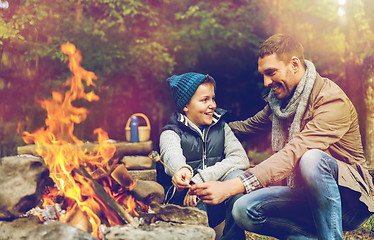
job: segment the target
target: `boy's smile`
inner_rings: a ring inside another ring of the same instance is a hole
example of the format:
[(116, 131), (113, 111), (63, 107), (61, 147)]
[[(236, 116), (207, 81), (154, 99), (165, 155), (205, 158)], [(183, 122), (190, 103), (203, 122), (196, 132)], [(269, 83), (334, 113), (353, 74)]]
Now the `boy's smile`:
[(216, 107), (215, 98), (214, 85), (209, 83), (202, 83), (198, 88), (192, 97), (189, 103), (185, 106), (183, 110), (188, 118), (198, 127), (206, 125), (210, 125), (212, 122), (213, 114)]

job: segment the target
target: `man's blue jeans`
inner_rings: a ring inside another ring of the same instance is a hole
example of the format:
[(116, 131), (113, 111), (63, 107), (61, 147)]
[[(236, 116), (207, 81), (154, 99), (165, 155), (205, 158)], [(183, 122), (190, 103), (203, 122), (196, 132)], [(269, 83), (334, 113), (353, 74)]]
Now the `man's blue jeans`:
[(257, 190), (243, 196), (236, 201), (233, 207), (233, 216), (238, 226), (248, 231), (275, 237), (279, 239), (320, 239), (327, 240), (342, 239), (343, 230), (352, 230), (358, 227), (369, 218), (371, 214), (365, 205), (358, 200), (360, 194), (347, 188), (341, 187), (337, 185), (338, 167), (336, 160), (327, 154), (319, 150), (308, 150), (299, 161), (299, 169), (303, 182), (302, 186), (292, 189), (286, 186), (274, 186)]

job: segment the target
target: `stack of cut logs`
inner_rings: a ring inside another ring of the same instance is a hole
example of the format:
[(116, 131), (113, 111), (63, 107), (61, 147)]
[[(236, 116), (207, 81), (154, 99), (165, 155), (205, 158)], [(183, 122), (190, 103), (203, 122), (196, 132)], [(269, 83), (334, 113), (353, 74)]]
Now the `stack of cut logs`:
[(117, 148), (117, 152), (121, 162), (126, 166), (134, 180), (140, 179), (141, 180), (152, 181), (156, 181), (156, 172), (154, 166), (153, 160), (148, 156), (152, 150), (152, 141), (147, 141), (145, 142), (138, 142), (134, 143), (126, 142), (122, 142), (115, 144)]
[(144, 142), (138, 142), (134, 143), (126, 142), (118, 143), (116, 144), (118, 156), (121, 158), (120, 163), (122, 162), (135, 182), (135, 186), (132, 192), (135, 198), (142, 201), (148, 205), (152, 202), (156, 202), (161, 203), (164, 197), (164, 191), (162, 186), (156, 182), (156, 174), (155, 165), (152, 159), (148, 156), (152, 151), (152, 141), (148, 141)]
[[(136, 185), (132, 192), (138, 200), (142, 201), (148, 205), (152, 201), (160, 203), (162, 202), (164, 195), (163, 187), (156, 182), (156, 171), (152, 159), (148, 156), (152, 149), (153, 148), (152, 141), (146, 141), (144, 142), (114, 142), (114, 146), (116, 147), (116, 155), (119, 159), (119, 163), (124, 164), (128, 171), (128, 172), (133, 179)], [(35, 145), (18, 146), (17, 150), (19, 155), (26, 154), (37, 156)], [(93, 152), (98, 146), (98, 143), (87, 142), (82, 145), (77, 145), (77, 148), (85, 149), (89, 152)], [(47, 148), (49, 146), (43, 146)]]
[[(147, 205), (154, 203), (162, 204), (164, 197), (164, 190), (162, 186), (156, 182), (156, 172), (153, 161), (148, 155), (152, 152), (152, 141), (140, 142), (120, 142), (112, 141), (116, 148), (116, 153), (114, 158), (118, 158), (111, 167), (112, 171), (109, 173), (114, 180), (130, 191), (133, 197)], [(135, 221), (130, 214), (125, 211), (119, 204), (117, 204), (97, 181), (98, 180), (108, 174), (93, 176), (82, 166), (79, 167), (81, 168), (72, 170), (80, 175), (84, 176), (92, 182), (93, 189), (97, 196), (109, 207), (115, 211), (122, 220), (134, 226), (138, 226), (138, 222)], [(32, 155), (37, 156), (36, 145), (18, 146), (18, 154), (22, 156)], [(89, 143), (73, 146), (84, 150), (88, 153), (94, 153), (98, 147), (98, 143)], [(79, 224), (73, 225), (85, 231), (89, 229), (85, 227), (81, 228), (80, 226), (82, 221), (78, 220)], [(86, 220), (87, 224), (82, 224), (85, 226), (90, 226)], [(68, 223), (72, 224), (75, 220), (74, 219)], [(44, 149), (52, 146), (43, 146)]]
[[(36, 239), (45, 240), (65, 240), (82, 239), (99, 240), (90, 234), (91, 230), (86, 216), (82, 211), (78, 210), (70, 216), (66, 224), (55, 220), (41, 222), (39, 218), (31, 214), (37, 211), (45, 186), (51, 186), (47, 167), (42, 158), (35, 157), (35, 146), (18, 147), (19, 155), (0, 158), (0, 239), (8, 240), (19, 239), (32, 240)], [(155, 201), (155, 190), (157, 183), (153, 181), (155, 174), (153, 169), (147, 169), (127, 170), (123, 164), (117, 164), (111, 175), (119, 168), (128, 173), (116, 176), (120, 181), (122, 176), (134, 181), (135, 185), (131, 192), (136, 199), (143, 198), (144, 202), (148, 202), (152, 211), (143, 214), (137, 218), (132, 218), (107, 194), (102, 186), (82, 166), (75, 168), (74, 172), (82, 176), (86, 176), (97, 196), (109, 207), (117, 213), (120, 218), (130, 224), (100, 228), (100, 239), (107, 240), (130, 239), (180, 239), (187, 240), (191, 239), (212, 240), (215, 235), (214, 230), (207, 227), (208, 219), (205, 212), (195, 208), (175, 206), (170, 204), (161, 205)], [(117, 146), (122, 159), (126, 162), (126, 156), (141, 156), (139, 150), (141, 146), (151, 149), (151, 143), (132, 144), (128, 143), (118, 143)], [(125, 145), (130, 146), (138, 145), (131, 153), (123, 150)], [(142, 191), (154, 191), (147, 196), (139, 197)], [(45, 211), (49, 217), (50, 212), (46, 207)], [(33, 207), (35, 211), (28, 211)], [(55, 214), (53, 219), (58, 218)], [(53, 207), (54, 211), (58, 209)]]

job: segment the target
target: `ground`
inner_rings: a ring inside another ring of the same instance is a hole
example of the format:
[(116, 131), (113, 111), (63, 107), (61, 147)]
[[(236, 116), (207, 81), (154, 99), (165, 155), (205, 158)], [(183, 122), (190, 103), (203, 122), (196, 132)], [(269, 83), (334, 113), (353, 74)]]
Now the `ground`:
[[(374, 239), (374, 214), (369, 220), (358, 229), (353, 231), (348, 232), (344, 232), (344, 237), (343, 235), (344, 240), (370, 240)], [(276, 240), (276, 238), (273, 238), (265, 236), (254, 234), (255, 233), (246, 232), (246, 240)]]

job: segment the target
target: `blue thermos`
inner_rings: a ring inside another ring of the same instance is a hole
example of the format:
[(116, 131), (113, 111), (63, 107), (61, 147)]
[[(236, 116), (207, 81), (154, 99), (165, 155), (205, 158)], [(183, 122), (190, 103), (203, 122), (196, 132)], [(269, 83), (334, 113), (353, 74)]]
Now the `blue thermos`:
[(139, 142), (138, 128), (139, 122), (137, 117), (136, 116), (132, 116), (131, 118), (130, 125), (130, 142)]

